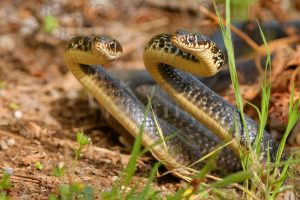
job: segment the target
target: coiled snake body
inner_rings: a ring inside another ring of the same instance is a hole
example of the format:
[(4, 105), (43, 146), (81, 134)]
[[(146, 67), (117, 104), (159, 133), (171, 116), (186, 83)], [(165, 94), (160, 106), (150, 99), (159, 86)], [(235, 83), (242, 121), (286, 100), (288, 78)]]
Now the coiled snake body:
[[(177, 114), (178, 118), (174, 124), (168, 123), (166, 119), (157, 118), (150, 113), (145, 116), (145, 107), (119, 80), (115, 79), (97, 64), (103, 64), (118, 58), (122, 52), (122, 47), (118, 41), (108, 36), (86, 37), (76, 37), (70, 40), (65, 50), (65, 62), (70, 70), (82, 84), (97, 100), (101, 107), (105, 108), (127, 131), (135, 137), (140, 133), (140, 126), (144, 125), (144, 131), (142, 135), (142, 142), (144, 146), (151, 147), (152, 154), (177, 176), (184, 177), (191, 175), (190, 168), (199, 169), (204, 164), (196, 162), (202, 157), (214, 149), (220, 141), (226, 141), (235, 138), (230, 144), (230, 148), (225, 148), (221, 153), (217, 162), (217, 170), (235, 171), (241, 167), (237, 158), (241, 148), (245, 148), (249, 141), (252, 144), (256, 137), (258, 130), (257, 124), (251, 119), (246, 116), (246, 123), (249, 131), (250, 141), (247, 140), (246, 133), (242, 125), (240, 114), (236, 108), (224, 100), (191, 75), (183, 72), (184, 71), (202, 76), (211, 76), (218, 72), (224, 62), (223, 54), (216, 44), (201, 34), (183, 31), (177, 31), (174, 35), (161, 34), (152, 38), (146, 46), (143, 57), (146, 68), (158, 84), (183, 108), (192, 115), (195, 119), (180, 110)], [(272, 162), (275, 160), (278, 145), (266, 131), (263, 136), (261, 146), (262, 152), (261, 157), (266, 158), (269, 151)], [(174, 106), (170, 103), (170, 107)], [(202, 124), (208, 128), (203, 127)]]

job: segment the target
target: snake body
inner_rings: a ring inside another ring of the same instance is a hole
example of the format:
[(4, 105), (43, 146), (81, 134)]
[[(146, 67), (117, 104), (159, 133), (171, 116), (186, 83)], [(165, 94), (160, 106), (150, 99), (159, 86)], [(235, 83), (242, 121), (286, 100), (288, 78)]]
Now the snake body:
[[(214, 69), (219, 70), (224, 61), (222, 53), (213, 42), (201, 34), (182, 31), (177, 31), (173, 36), (157, 35), (149, 43), (144, 52), (144, 62), (147, 69), (150, 74), (154, 79), (178, 104), (220, 138), (225, 141), (231, 138), (230, 134), (238, 140), (230, 144), (233, 151), (239, 156), (240, 149), (248, 145), (248, 143), (253, 143), (257, 135), (258, 130), (258, 126), (253, 120), (246, 116), (245, 119), (248, 130), (250, 142), (248, 139), (242, 124), (240, 113), (237, 109), (207, 87), (190, 74), (182, 72), (181, 70), (197, 75), (214, 75), (216, 72), (205, 71), (209, 64), (206, 62), (214, 62), (210, 65), (215, 65)], [(266, 157), (269, 151), (271, 160), (275, 160), (278, 145), (265, 130), (261, 141), (262, 157)], [(177, 51), (171, 54), (173, 47), (179, 47)], [(194, 54), (188, 53), (193, 52)]]
[[(217, 166), (221, 171), (226, 168), (230, 171), (237, 170), (240, 166), (237, 157), (240, 147), (244, 147), (248, 142), (252, 143), (256, 137), (258, 129), (257, 125), (252, 119), (245, 117), (251, 141), (247, 141), (238, 110), (208, 88), (192, 76), (181, 71), (181, 70), (204, 76), (210, 76), (218, 72), (224, 61), (223, 54), (213, 42), (201, 34), (182, 31), (178, 31), (173, 36), (166, 34), (157, 35), (150, 40), (144, 51), (144, 62), (148, 71), (167, 93), (172, 96), (178, 104), (208, 128), (205, 128), (198, 122), (182, 111), (177, 115), (180, 121), (172, 124), (172, 117), (166, 118), (157, 118), (151, 113), (145, 114), (145, 107), (119, 80), (115, 79), (98, 64), (103, 64), (118, 58), (122, 52), (121, 44), (116, 40), (108, 36), (86, 37), (76, 37), (70, 40), (65, 50), (65, 62), (70, 70), (82, 84), (97, 100), (102, 108), (106, 109), (127, 131), (135, 137), (139, 134), (143, 125), (142, 142), (144, 146), (151, 147), (152, 154), (177, 176), (184, 177), (191, 174), (189, 167), (199, 170), (203, 164), (196, 162), (202, 157), (212, 150), (222, 140), (228, 140), (230, 130), (234, 138), (238, 138), (241, 145), (236, 141), (231, 143), (231, 149), (227, 148), (221, 153)], [(270, 152), (271, 160), (275, 159), (278, 145), (266, 131), (261, 142), (262, 157), (266, 158), (266, 152)], [(171, 112), (170, 116), (174, 116), (174, 105), (163, 102), (168, 104)]]

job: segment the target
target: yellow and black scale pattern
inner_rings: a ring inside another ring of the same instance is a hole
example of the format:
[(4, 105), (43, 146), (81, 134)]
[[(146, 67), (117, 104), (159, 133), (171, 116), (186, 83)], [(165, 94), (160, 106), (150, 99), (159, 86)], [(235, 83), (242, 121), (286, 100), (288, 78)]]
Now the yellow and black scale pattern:
[[(150, 146), (160, 141), (160, 144), (152, 147), (151, 151), (156, 158), (164, 163), (167, 168), (172, 170), (181, 166), (188, 166), (196, 161), (207, 153), (209, 149), (220, 143), (218, 139), (209, 139), (217, 137), (210, 137), (211, 131), (215, 134), (210, 126), (204, 127), (195, 120), (190, 120), (192, 117), (186, 114), (181, 114), (177, 121), (182, 122), (180, 126), (188, 126), (189, 122), (195, 124), (189, 125), (190, 129), (182, 128), (167, 122), (163, 119), (158, 119), (160, 126), (159, 128), (151, 112), (145, 116), (145, 107), (120, 81), (115, 79), (100, 66), (95, 64), (103, 64), (118, 58), (122, 50), (120, 43), (108, 36), (97, 36), (95, 37), (76, 37), (71, 40), (66, 47), (65, 58), (66, 63), (70, 69), (83, 85), (98, 101), (101, 106), (108, 110), (117, 121), (135, 137), (138, 135), (142, 126), (144, 127), (143, 138), (143, 145)], [(258, 126), (252, 119), (246, 117), (246, 121), (249, 131), (251, 141), (247, 141), (238, 110), (208, 88), (189, 74), (185, 73), (180, 70), (172, 67), (186, 62), (185, 61), (193, 63), (192, 68), (198, 64), (204, 69), (209, 62), (209, 67), (213, 67), (212, 72), (217, 72), (224, 62), (224, 56), (221, 50), (217, 49), (216, 44), (201, 34), (179, 31), (176, 33), (178, 38), (184, 38), (181, 42), (186, 42), (186, 46), (200, 47), (199, 53), (200, 57), (190, 52), (186, 52), (176, 45), (172, 42), (174, 35), (162, 34), (153, 37), (146, 46), (144, 53), (145, 64), (148, 70), (152, 67), (155, 74), (163, 80), (165, 86), (171, 87), (174, 96), (181, 96), (185, 98), (185, 103), (192, 104), (196, 111), (201, 109), (204, 114), (205, 122), (210, 121), (222, 128), (222, 131), (228, 134), (232, 129), (232, 135), (241, 141), (241, 146), (248, 142), (252, 143), (256, 137)], [(221, 154), (221, 159), (217, 160), (217, 170), (223, 171), (225, 167), (230, 170), (236, 170), (241, 167), (233, 153)], [(262, 139), (261, 148), (263, 152), (263, 157), (266, 158), (266, 152), (270, 152), (271, 160), (275, 159), (278, 145), (266, 131)], [(200, 169), (203, 163), (198, 163), (191, 168)], [(232, 128), (236, 119), (238, 130)], [(166, 140), (162, 143), (161, 132)], [(186, 173), (178, 171), (179, 176)], [(148, 67), (148, 62), (155, 65)], [(199, 58), (204, 55), (204, 60)], [(167, 149), (163, 148), (165, 144)]]
[[(247, 148), (249, 144), (253, 144), (257, 136), (258, 130), (258, 126), (255, 121), (247, 116), (245, 116), (250, 141), (248, 141), (247, 132), (244, 128), (240, 114), (237, 108), (233, 106), (190, 74), (182, 71), (187, 71), (192, 70), (189, 63), (195, 63), (200, 65), (203, 60), (198, 59), (203, 51), (209, 51), (206, 55), (214, 59), (204, 60), (208, 62), (212, 61), (219, 68), (224, 62), (224, 55), (220, 49), (216, 50), (216, 45), (212, 41), (200, 34), (183, 31), (176, 31), (178, 41), (191, 49), (197, 47), (201, 50), (195, 50), (193, 55), (187, 51), (185, 52), (177, 47), (172, 40), (173, 35), (163, 34), (155, 36), (150, 40), (145, 49), (144, 58), (145, 66), (157, 83), (183, 108), (188, 108), (187, 112), (191, 114), (205, 126), (220, 138), (224, 140), (235, 138), (235, 142), (232, 146), (238, 156), (241, 147)], [(264, 132), (261, 143), (261, 149), (262, 153), (260, 159), (266, 159), (269, 152), (271, 161), (275, 161), (278, 145), (266, 130)], [(202, 64), (201, 68), (206, 67), (206, 64)], [(285, 153), (282, 158), (287, 158)], [(191, 40), (191, 35), (193, 39)]]

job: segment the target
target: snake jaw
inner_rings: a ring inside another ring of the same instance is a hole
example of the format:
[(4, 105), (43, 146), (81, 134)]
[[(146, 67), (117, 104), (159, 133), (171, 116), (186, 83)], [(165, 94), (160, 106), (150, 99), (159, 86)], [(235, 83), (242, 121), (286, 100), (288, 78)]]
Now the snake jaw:
[[(91, 65), (95, 65), (104, 64), (103, 60), (107, 63), (119, 58), (122, 53), (122, 48), (120, 42), (110, 36), (102, 35), (92, 37), (88, 36), (78, 36), (71, 39), (66, 46), (64, 55), (64, 59), (70, 69), (76, 68), (78, 64)], [(81, 76), (85, 76), (82, 73)]]
[(185, 49), (190, 52), (191, 50), (191, 48), (193, 48), (192, 52), (196, 51), (194, 50), (203, 51), (209, 48), (210, 48), (210, 39), (207, 37), (197, 32), (191, 32), (183, 30), (177, 30), (172, 36), (172, 41), (176, 47)]
[(109, 60), (114, 60), (120, 57), (123, 51), (122, 47), (119, 41), (109, 36), (105, 35), (100, 35), (102, 36), (97, 36), (93, 39), (92, 44), (92, 50), (96, 55), (99, 54), (99, 55), (104, 57)]
[(177, 30), (171, 37), (173, 43), (178, 47), (179, 45), (185, 47), (191, 48), (195, 48), (197, 44), (198, 38), (196, 33), (190, 32), (183, 30)]

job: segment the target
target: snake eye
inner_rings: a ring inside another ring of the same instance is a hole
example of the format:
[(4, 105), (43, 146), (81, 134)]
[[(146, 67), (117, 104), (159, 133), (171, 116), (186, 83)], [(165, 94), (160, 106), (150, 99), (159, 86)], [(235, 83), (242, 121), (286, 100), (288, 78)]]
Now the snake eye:
[(114, 41), (109, 43), (109, 47), (111, 50), (115, 50), (116, 46), (116, 43)]
[(190, 35), (187, 37), (187, 41), (190, 43), (193, 43), (195, 40), (195, 36), (194, 35)]

